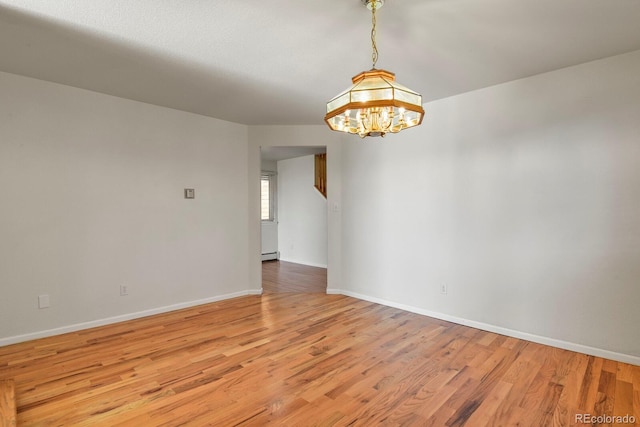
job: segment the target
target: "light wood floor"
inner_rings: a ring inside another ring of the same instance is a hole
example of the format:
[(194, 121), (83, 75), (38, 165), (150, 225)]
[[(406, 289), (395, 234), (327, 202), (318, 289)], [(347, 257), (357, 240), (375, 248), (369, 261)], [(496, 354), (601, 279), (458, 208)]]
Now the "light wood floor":
[(327, 285), (327, 268), (314, 267), (287, 262), (274, 260), (262, 262), (262, 285), (264, 293), (281, 293), (285, 292), (308, 293), (326, 293)]
[(191, 425), (231, 426), (235, 425), (328, 426), (414, 425), (419, 426), (532, 426), (575, 425), (575, 413), (640, 416), (640, 367), (570, 352), (478, 330), (339, 295), (282, 293), (267, 293), (262, 296), (247, 296), (155, 316), (0, 348), (0, 379), (15, 378), (19, 425), (164, 426)]

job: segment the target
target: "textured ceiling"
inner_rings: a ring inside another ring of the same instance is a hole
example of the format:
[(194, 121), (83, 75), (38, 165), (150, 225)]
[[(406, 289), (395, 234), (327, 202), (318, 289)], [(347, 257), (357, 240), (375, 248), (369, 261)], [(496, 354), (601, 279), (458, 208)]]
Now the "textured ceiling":
[[(322, 124), (326, 101), (350, 85), (350, 77), (371, 67), (370, 12), (357, 0), (214, 0), (0, 0), (0, 70), (246, 124)], [(379, 67), (395, 72), (399, 82), (421, 93), (425, 102), (592, 60), (640, 49), (640, 0), (388, 0), (378, 14), (378, 42), (380, 53)]]

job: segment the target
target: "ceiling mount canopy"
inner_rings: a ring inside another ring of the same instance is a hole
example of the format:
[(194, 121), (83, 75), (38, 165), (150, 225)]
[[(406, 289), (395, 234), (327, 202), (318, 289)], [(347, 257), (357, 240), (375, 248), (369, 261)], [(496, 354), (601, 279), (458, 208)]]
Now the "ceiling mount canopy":
[(371, 32), (372, 52), (372, 69), (360, 73), (352, 78), (352, 86), (332, 99), (327, 104), (327, 113), (325, 117), (326, 122), (332, 130), (355, 134), (363, 138), (367, 136), (384, 136), (387, 132), (396, 133), (402, 130), (421, 124), (424, 114), (421, 95), (401, 85), (395, 81), (395, 74), (389, 71), (375, 68), (378, 58), (378, 51), (376, 43), (376, 11), (383, 6), (385, 0), (362, 0), (363, 4), (372, 12), (372, 28)]

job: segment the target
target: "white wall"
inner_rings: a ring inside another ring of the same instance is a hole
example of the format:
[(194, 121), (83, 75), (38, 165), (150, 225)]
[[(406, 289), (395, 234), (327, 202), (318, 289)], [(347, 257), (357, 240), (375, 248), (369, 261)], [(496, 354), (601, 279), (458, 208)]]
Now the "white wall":
[[(427, 104), (424, 126), (382, 139), (365, 143), (345, 137), (343, 143), (343, 289), (347, 293), (453, 319), (576, 349), (640, 363), (640, 163), (640, 51), (626, 54), (499, 85)], [(440, 294), (440, 284), (448, 284), (448, 295)]]
[[(146, 312), (245, 293), (249, 290), (248, 261), (248, 127), (214, 119), (0, 72), (0, 344), (41, 335), (47, 330), (106, 320), (116, 320)], [(51, 308), (38, 310), (37, 295), (50, 294)], [(196, 189), (195, 200), (183, 199), (183, 188)], [(129, 286), (129, 296), (119, 297), (120, 284)]]
[(327, 146), (327, 183), (328, 193), (327, 202), (330, 207), (327, 218), (327, 281), (329, 290), (341, 288), (342, 261), (341, 188), (342, 155), (341, 144), (341, 133), (330, 131), (325, 124), (315, 126), (249, 126), (249, 133), (249, 247), (249, 277), (251, 289), (261, 289), (260, 222), (260, 196), (259, 185), (260, 163), (260, 147), (287, 146)]
[(314, 155), (302, 157), (278, 161), (278, 189), (277, 193), (279, 218), (278, 231), (278, 238), (281, 260), (291, 262), (327, 268), (327, 202), (323, 195), (314, 187), (314, 176), (315, 160)]

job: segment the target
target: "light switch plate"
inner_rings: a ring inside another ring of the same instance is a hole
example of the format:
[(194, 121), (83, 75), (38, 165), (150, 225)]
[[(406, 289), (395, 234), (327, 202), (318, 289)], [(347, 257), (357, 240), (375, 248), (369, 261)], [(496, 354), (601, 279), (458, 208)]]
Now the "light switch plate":
[(185, 188), (184, 191), (184, 195), (185, 199), (194, 199), (195, 197), (195, 189)]
[(41, 309), (50, 307), (50, 304), (49, 295), (43, 294), (45, 295), (39, 295), (38, 298), (38, 307)]

